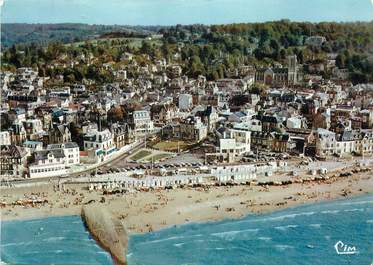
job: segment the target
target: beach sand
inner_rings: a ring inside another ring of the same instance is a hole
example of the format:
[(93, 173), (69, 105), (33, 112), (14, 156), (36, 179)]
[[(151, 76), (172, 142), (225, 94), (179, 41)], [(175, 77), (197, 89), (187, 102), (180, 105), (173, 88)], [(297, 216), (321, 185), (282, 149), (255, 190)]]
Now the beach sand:
[(373, 180), (372, 171), (357, 173), (350, 177), (324, 181), (316, 181), (307, 183), (265, 187), (244, 185), (225, 187), (189, 188), (109, 195), (103, 195), (102, 191), (87, 191), (87, 185), (67, 184), (65, 192), (54, 191), (53, 184), (23, 188), (1, 189), (1, 202), (12, 203), (20, 199), (30, 198), (34, 194), (40, 199), (45, 199), (49, 202), (32, 207), (28, 206), (10, 205), (1, 208), (1, 220), (29, 219), (67, 215), (80, 215), (82, 206), (93, 199), (91, 203), (104, 207), (121, 220), (129, 232), (139, 233), (157, 230), (169, 226), (191, 222), (200, 222), (220, 220), (228, 218), (240, 218), (252, 213), (262, 213), (303, 204), (336, 199), (348, 196), (353, 196), (373, 193)]

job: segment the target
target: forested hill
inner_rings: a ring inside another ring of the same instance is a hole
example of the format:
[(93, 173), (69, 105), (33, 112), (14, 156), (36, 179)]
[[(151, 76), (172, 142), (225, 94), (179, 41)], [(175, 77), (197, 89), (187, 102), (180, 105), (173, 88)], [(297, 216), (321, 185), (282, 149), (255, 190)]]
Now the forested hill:
[(101, 25), (75, 24), (74, 23), (54, 24), (42, 24), (6, 23), (1, 25), (1, 43), (3, 47), (9, 47), (15, 44), (28, 44), (32, 43), (43, 44), (47, 44), (51, 42), (60, 42), (67, 43), (80, 41), (97, 38), (99, 36), (113, 32), (145, 34), (151, 34), (159, 29), (156, 27), (120, 26), (116, 25), (109, 25), (111, 26)]
[[(170, 27), (142, 27), (104, 26), (77, 24), (39, 25), (26, 25), (23, 31), (20, 23), (12, 26), (17, 29), (12, 33), (6, 25), (2, 30), (7, 32), (3, 37), (6, 45), (16, 42), (20, 44), (24, 42), (31, 43), (38, 39), (40, 44), (20, 45), (15, 45), (2, 50), (2, 69), (13, 71), (20, 67), (32, 67), (45, 70), (48, 76), (60, 75), (71, 76), (71, 80), (80, 81), (85, 78), (109, 81), (113, 78), (112, 74), (100, 75), (87, 75), (87, 73), (97, 73), (102, 64), (109, 62), (114, 62), (118, 65), (122, 64), (122, 55), (127, 52), (134, 54), (142, 65), (146, 65), (149, 59), (165, 59), (169, 62), (181, 65), (185, 74), (196, 79), (200, 75), (206, 76), (208, 80), (215, 80), (229, 76), (231, 72), (241, 65), (252, 65), (258, 68), (280, 64), (286, 65), (288, 55), (296, 55), (299, 63), (303, 65), (306, 73), (322, 75), (326, 79), (333, 75), (332, 69), (326, 66), (334, 60), (337, 67), (348, 71), (350, 80), (354, 83), (364, 83), (373, 82), (373, 22), (339, 23), (319, 23), (293, 22), (286, 20), (272, 22), (222, 25), (178, 25)], [(66, 58), (76, 58), (79, 54), (92, 55), (95, 60), (95, 64), (88, 66), (80, 64), (70, 68), (54, 68), (52, 73), (47, 73), (48, 66), (52, 64), (66, 63)], [(84, 39), (94, 38), (101, 41), (75, 42)], [(9, 35), (18, 35), (18, 41)], [(69, 45), (62, 44), (72, 41), (76, 43)], [(41, 40), (50, 42), (44, 46)], [(151, 34), (151, 38), (147, 38), (146, 34)]]

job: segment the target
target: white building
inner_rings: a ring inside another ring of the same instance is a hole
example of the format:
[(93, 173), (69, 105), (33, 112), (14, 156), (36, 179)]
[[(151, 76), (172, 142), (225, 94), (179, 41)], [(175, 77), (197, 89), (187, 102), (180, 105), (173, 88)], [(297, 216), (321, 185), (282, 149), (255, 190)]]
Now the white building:
[(116, 151), (116, 148), (114, 142), (114, 138), (111, 132), (107, 129), (103, 131), (95, 131), (91, 133), (84, 136), (84, 150), (93, 152), (93, 157), (94, 155), (95, 162), (101, 162), (105, 160), (110, 156)]
[(64, 162), (66, 166), (78, 165), (80, 162), (80, 155), (79, 146), (74, 142), (67, 142), (69, 143), (55, 144), (51, 144), (47, 146), (47, 150), (62, 150), (65, 156)]
[(28, 153), (28, 156), (31, 156), (32, 153), (36, 151), (40, 151), (43, 150), (43, 142), (38, 141), (34, 141), (28, 140), (24, 142), (23, 145)]
[(31, 178), (49, 177), (56, 176), (62, 176), (66, 174), (65, 157), (63, 150), (60, 149), (56, 150), (49, 150), (35, 151), (34, 156), (35, 162), (29, 166), (29, 174)]
[(322, 36), (311, 36), (307, 38), (305, 42), (306, 45), (315, 46), (322, 46), (322, 44), (326, 42), (326, 38)]
[(44, 132), (43, 128), (43, 124), (41, 120), (39, 119), (27, 119), (27, 120), (23, 122), (23, 124), (27, 134), (31, 140), (36, 140), (40, 138), (40, 134), (41, 136)]
[(260, 120), (256, 119), (251, 119), (251, 120), (244, 122), (242, 122), (234, 124), (233, 128), (239, 130), (247, 131), (260, 132), (262, 131), (262, 124)]
[(190, 109), (193, 105), (193, 99), (192, 95), (188, 94), (181, 94), (179, 97), (179, 109), (182, 110), (186, 110)]
[(80, 94), (85, 92), (86, 90), (86, 89), (85, 85), (81, 84), (75, 84), (73, 88), (73, 92), (76, 94)]
[(219, 142), (218, 153), (228, 159), (228, 161), (234, 161), (235, 158), (244, 154), (251, 151), (251, 132), (245, 130), (227, 129), (223, 128), (219, 133), (218, 129), (219, 137), (220, 137)]
[(150, 112), (146, 110), (143, 110), (139, 111), (134, 111), (133, 114), (133, 122), (135, 135), (136, 137), (141, 136), (155, 132), (154, 131), (154, 125), (152, 120), (151, 119)]
[(287, 119), (286, 123), (286, 127), (290, 129), (301, 129), (302, 127), (302, 119), (295, 117), (291, 117)]
[(62, 97), (63, 98), (69, 97), (71, 93), (70, 87), (59, 87), (61, 88), (57, 88), (50, 91), (48, 95), (51, 97), (60, 98)]
[(336, 145), (336, 137), (335, 133), (325, 129), (319, 128), (318, 128), (315, 134), (316, 144), (316, 155), (319, 156), (323, 157), (328, 155), (332, 155), (335, 153)]
[(7, 131), (1, 131), (0, 134), (0, 145), (11, 145), (10, 133)]

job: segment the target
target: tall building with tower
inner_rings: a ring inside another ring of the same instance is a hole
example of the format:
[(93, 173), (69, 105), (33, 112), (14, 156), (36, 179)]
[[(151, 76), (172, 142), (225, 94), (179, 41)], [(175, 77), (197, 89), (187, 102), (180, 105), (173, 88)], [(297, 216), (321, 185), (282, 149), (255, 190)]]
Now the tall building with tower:
[(260, 83), (270, 86), (275, 87), (292, 86), (298, 84), (298, 66), (296, 54), (288, 57), (288, 67), (273, 67), (267, 68), (257, 69), (255, 76), (255, 82)]
[(293, 56), (288, 56), (288, 85), (296, 85), (298, 80), (298, 66), (297, 59), (296, 55), (291, 55)]

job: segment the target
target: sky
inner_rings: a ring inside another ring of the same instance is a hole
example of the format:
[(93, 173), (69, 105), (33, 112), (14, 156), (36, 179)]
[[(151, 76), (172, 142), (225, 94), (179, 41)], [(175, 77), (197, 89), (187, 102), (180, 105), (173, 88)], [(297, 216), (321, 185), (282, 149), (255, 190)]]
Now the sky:
[(260, 22), (287, 19), (294, 21), (308, 21), (312, 22), (329, 21), (373, 21), (373, 0), (0, 0), (4, 2), (1, 9), (1, 23), (63, 23), (68, 22), (75, 23), (133, 25), (167, 25), (200, 23), (205, 24), (217, 24), (251, 22)]

